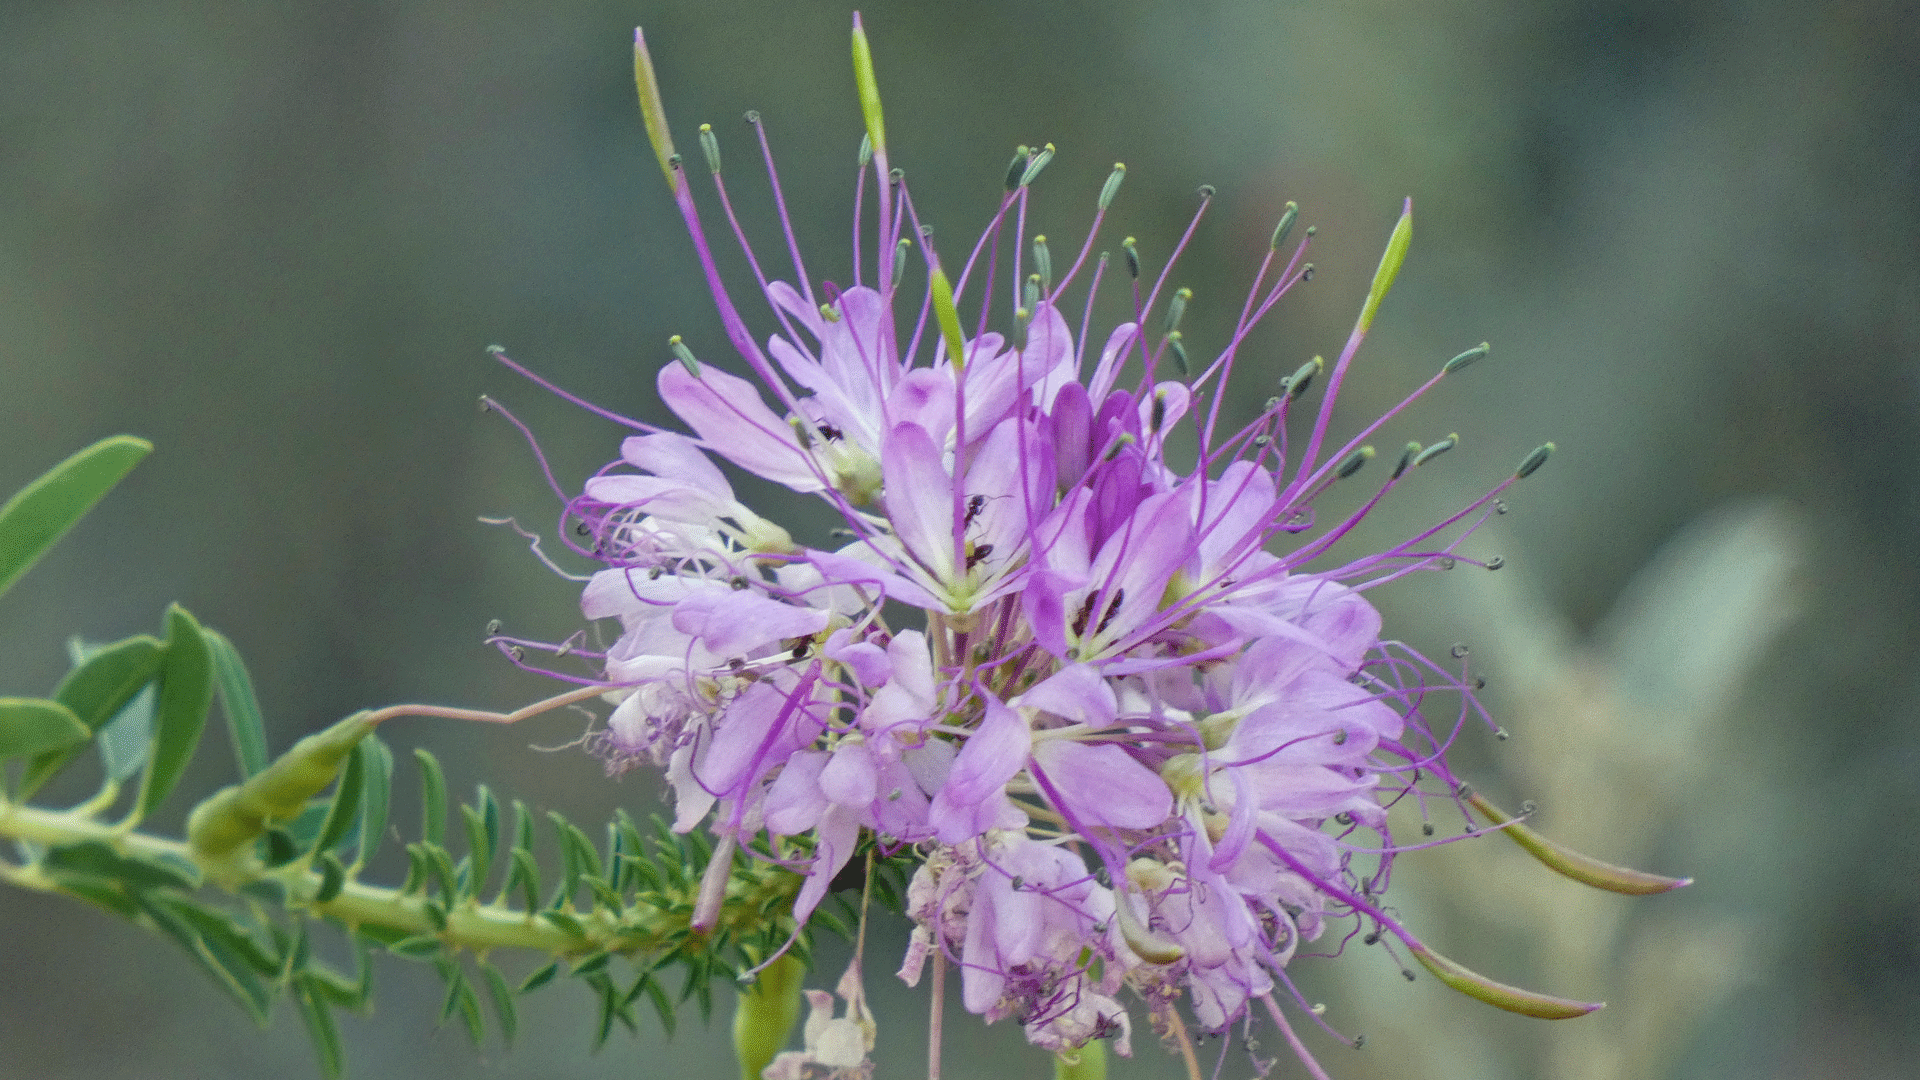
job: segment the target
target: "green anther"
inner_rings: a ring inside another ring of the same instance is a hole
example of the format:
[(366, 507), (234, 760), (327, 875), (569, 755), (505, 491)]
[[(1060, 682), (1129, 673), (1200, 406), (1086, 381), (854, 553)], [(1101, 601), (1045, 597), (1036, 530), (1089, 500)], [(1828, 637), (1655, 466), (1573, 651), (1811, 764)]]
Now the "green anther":
[(1165, 340), (1168, 347), (1178, 373), (1183, 380), (1190, 376), (1190, 363), (1183, 344), (1182, 334), (1176, 330), (1166, 335)]
[(1515, 479), (1524, 479), (1539, 469), (1548, 459), (1556, 448), (1554, 443), (1548, 442), (1537, 448), (1525, 458), (1516, 471)]
[(673, 164), (676, 154), (668, 127), (654, 69), (640, 28), (636, 28), (635, 40), (634, 73), (644, 125), (649, 139), (670, 187), (677, 189), (678, 182)]
[(1030, 185), (1053, 158), (1056, 152), (1054, 144), (1049, 143), (1033, 154), (1019, 180), (1019, 187), (1025, 187)]
[(1436, 457), (1455, 447), (1458, 442), (1458, 434), (1450, 434), (1445, 438), (1428, 447), (1415, 456), (1411, 465), (1416, 468), (1421, 466)]
[(886, 149), (881, 103), (870, 45), (856, 12), (852, 32), (852, 55), (858, 95), (864, 120), (874, 154), (884, 156)]
[(1122, 246), (1130, 274), (1137, 281), (1141, 272), (1140, 258), (1136, 246), (1136, 241), (1134, 237), (1128, 237), (1123, 240)]
[(1406, 202), (1401, 216), (1395, 226), (1376, 272), (1356, 327), (1357, 331), (1363, 334), (1368, 331), (1381, 303), (1390, 289), (1404, 262), (1411, 240), (1411, 201), (1409, 197)]
[(1109, 463), (1116, 459), (1124, 449), (1134, 444), (1135, 438), (1131, 433), (1121, 433), (1113, 445), (1104, 456), (1103, 461)]
[(670, 349), (675, 357), (695, 379), (700, 376), (700, 365), (689, 347), (685, 345), (680, 335), (674, 335), (669, 340)]
[(1052, 280), (1052, 266), (1050, 252), (1046, 237), (1042, 235), (1036, 235), (1033, 241), (1033, 253), (1035, 268), (1044, 291), (1050, 291)]
[(1490, 351), (1490, 343), (1482, 342), (1481, 344), (1454, 357), (1443, 366), (1443, 373), (1452, 374), (1487, 356)]
[(902, 279), (906, 262), (906, 256), (912, 245), (909, 239), (902, 237), (897, 244), (896, 256), (892, 268), (892, 288), (897, 291)]
[(1338, 479), (1347, 479), (1359, 472), (1366, 462), (1375, 456), (1374, 448), (1370, 445), (1360, 447), (1344, 459), (1336, 471)]
[(699, 131), (700, 143), (711, 173), (718, 175), (721, 171), (721, 161), (717, 138), (710, 124), (701, 124)]
[(1022, 310), (1027, 312), (1030, 318), (1032, 310), (1036, 308), (1042, 293), (1042, 282), (1040, 274), (1036, 273), (1029, 276), (1028, 280), (1022, 284)]
[(1124, 163), (1116, 162), (1110, 175), (1103, 185), (1098, 201), (1098, 209), (1104, 211), (1109, 208), (1119, 189), (1124, 178), (1126, 168)]
[(1298, 368), (1286, 381), (1283, 386), (1289, 399), (1295, 399), (1302, 395), (1310, 386), (1314, 377), (1324, 368), (1324, 358), (1317, 355)]
[(857, 157), (858, 167), (863, 171), (871, 162), (873, 155), (872, 143), (869, 135), (863, 133)]
[(964, 371), (965, 361), (963, 336), (951, 285), (942, 269), (936, 266), (930, 272), (930, 290), (933, 309), (952, 363), (956, 372)]
[(1171, 335), (1177, 331), (1187, 306), (1193, 296), (1193, 290), (1183, 286), (1172, 295), (1166, 315), (1163, 333)]
[(1270, 249), (1276, 252), (1285, 242), (1298, 216), (1299, 208), (1298, 203), (1290, 200), (1287, 204), (1284, 212), (1272, 235), (1270, 242)]
[(840, 321), (840, 314), (831, 304), (823, 303), (819, 305), (820, 312), (824, 320), (830, 323), (836, 323)]
[(1021, 184), (1021, 179), (1025, 174), (1028, 163), (1031, 159), (1033, 151), (1025, 145), (1016, 146), (1016, 151), (1008, 166), (1004, 180), (1005, 189), (1009, 192), (1017, 190)]
[(1392, 474), (1392, 479), (1397, 480), (1411, 467), (1422, 450), (1421, 444), (1409, 441), (1401, 457)]
[[(1152, 399), (1149, 416), (1148, 430), (1150, 434), (1157, 434), (1165, 421), (1166, 407), (1166, 394), (1162, 392), (1156, 392)], [(1184, 364), (1182, 366), (1184, 375)]]

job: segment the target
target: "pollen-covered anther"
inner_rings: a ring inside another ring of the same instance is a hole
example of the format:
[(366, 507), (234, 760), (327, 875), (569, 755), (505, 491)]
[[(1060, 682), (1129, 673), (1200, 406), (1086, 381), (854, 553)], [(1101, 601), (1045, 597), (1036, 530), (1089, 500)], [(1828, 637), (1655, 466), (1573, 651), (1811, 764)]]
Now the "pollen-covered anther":
[(1448, 436), (1420, 451), (1412, 460), (1412, 467), (1417, 468), (1455, 447), (1458, 443), (1458, 434), (1449, 434)]
[[(1190, 377), (1191, 367), (1189, 359), (1184, 346), (1183, 337), (1180, 331), (1175, 330), (1166, 335), (1165, 342), (1177, 372), (1183, 380)], [(1156, 431), (1158, 426), (1157, 422), (1154, 426)]]
[(1298, 368), (1281, 384), (1289, 400), (1297, 399), (1311, 386), (1314, 379), (1324, 368), (1325, 362), (1322, 356), (1316, 355), (1309, 361)]
[(1116, 162), (1111, 173), (1103, 185), (1097, 203), (1098, 209), (1103, 212), (1108, 209), (1119, 190), (1125, 175), (1126, 167), (1123, 163)]
[(1548, 442), (1532, 451), (1520, 464), (1515, 473), (1515, 479), (1524, 479), (1530, 476), (1546, 462), (1556, 448), (1554, 443)]
[(699, 378), (701, 371), (699, 363), (690, 349), (679, 335), (675, 335), (669, 338), (670, 351), (692, 377)]
[(1289, 200), (1286, 205), (1285, 210), (1273, 232), (1270, 241), (1270, 250), (1277, 252), (1284, 244), (1295, 223), (1299, 213), (1299, 204), (1295, 201)]
[(1343, 480), (1350, 478), (1359, 472), (1370, 459), (1377, 455), (1372, 445), (1364, 445), (1348, 455), (1340, 464), (1336, 470), (1336, 477)]
[(1490, 351), (1490, 345), (1487, 341), (1482, 343), (1457, 355), (1445, 363), (1442, 370), (1444, 374), (1453, 374), (1486, 357)]

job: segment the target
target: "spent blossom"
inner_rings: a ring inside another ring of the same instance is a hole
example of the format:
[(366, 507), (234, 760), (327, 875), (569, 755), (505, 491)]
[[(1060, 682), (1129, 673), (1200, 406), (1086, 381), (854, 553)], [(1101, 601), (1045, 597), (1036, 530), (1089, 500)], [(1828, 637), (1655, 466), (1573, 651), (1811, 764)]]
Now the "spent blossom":
[[(907, 983), (957, 966), (966, 1009), (1021, 1024), (1032, 1043), (1065, 1054), (1098, 1037), (1127, 1050), (1136, 1010), (1191, 1058), (1187, 1025), (1219, 1033), (1262, 1013), (1317, 1073), (1285, 1013), (1315, 1017), (1288, 982), (1287, 965), (1315, 941), (1397, 944), (1451, 986), (1534, 1016), (1575, 1016), (1599, 1006), (1505, 988), (1435, 954), (1383, 907), (1396, 853), (1441, 841), (1398, 839), (1386, 811), (1402, 799), (1430, 807), (1483, 805), (1448, 769), (1443, 751), (1480, 711), (1471, 679), (1383, 635), (1369, 590), (1417, 569), (1482, 563), (1460, 544), (1503, 505), (1501, 494), (1544, 462), (1550, 443), (1468, 507), (1386, 549), (1352, 553), (1340, 543), (1383, 498), (1455, 443), (1412, 444), (1352, 511), (1321, 519), (1328, 493), (1362, 484), (1374, 437), (1406, 401), (1343, 441), (1332, 436), (1334, 403), (1409, 248), (1411, 200), (1397, 221), (1350, 336), (1330, 365), (1317, 356), (1283, 379), (1252, 421), (1227, 431), (1222, 410), (1247, 333), (1313, 270), (1290, 203), (1223, 348), (1198, 364), (1178, 326), (1192, 295), (1143, 263), (1132, 237), (1121, 244), (1124, 270), (1097, 248), (1125, 169), (1117, 165), (1070, 260), (1024, 230), (1030, 188), (1056, 150), (1021, 148), (982, 236), (966, 250), (938, 251), (889, 152), (870, 52), (856, 15), (853, 52), (864, 122), (846, 283), (811, 277), (792, 229), (761, 117), (748, 113), (786, 234), (777, 257), (754, 248), (736, 220), (711, 127), (699, 136), (718, 211), (745, 254), (774, 333), (757, 338), (719, 274), (687, 161), (673, 147), (644, 42), (636, 35), (636, 72), (647, 129), (744, 375), (675, 337), (656, 384), (685, 432), (634, 422), (617, 460), (566, 501), (562, 536), (601, 567), (584, 586), (582, 613), (620, 628), (604, 653), (552, 646), (592, 660), (614, 710), (592, 744), (615, 772), (645, 761), (665, 770), (679, 830), (708, 829), (716, 846), (692, 922), (711, 927), (739, 850), (805, 875), (790, 916), (796, 936), (856, 855), (913, 856)], [(803, 539), (739, 501), (723, 464), (828, 503), (842, 520), (833, 537)], [(834, 1052), (830, 998), (816, 991), (805, 1052), (785, 1055), (768, 1076), (864, 1068), (859, 1039)], [(1096, 331), (1092, 298), (1122, 274), (1133, 317)], [(1486, 354), (1482, 345), (1447, 361), (1407, 402)]]

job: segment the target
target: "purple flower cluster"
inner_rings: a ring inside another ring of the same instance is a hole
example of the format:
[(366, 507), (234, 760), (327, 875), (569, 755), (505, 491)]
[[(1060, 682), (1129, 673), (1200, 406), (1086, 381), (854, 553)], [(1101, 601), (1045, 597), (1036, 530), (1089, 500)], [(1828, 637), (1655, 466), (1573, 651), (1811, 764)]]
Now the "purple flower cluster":
[[(1472, 561), (1455, 547), (1544, 456), (1459, 513), (1390, 549), (1334, 559), (1330, 551), (1384, 495), (1453, 441), (1408, 449), (1384, 482), (1331, 524), (1315, 515), (1330, 489), (1353, 486), (1386, 414), (1344, 444), (1328, 438), (1336, 394), (1406, 251), (1411, 209), (1400, 219), (1351, 338), (1330, 368), (1317, 358), (1291, 375), (1250, 422), (1229, 432), (1219, 422), (1237, 350), (1253, 326), (1310, 271), (1306, 240), (1288, 248), (1291, 206), (1222, 351), (1194, 366), (1178, 328), (1189, 294), (1142, 270), (1132, 239), (1123, 244), (1133, 317), (1103, 334), (1090, 333), (1093, 294), (1118, 274), (1093, 250), (1124, 170), (1116, 167), (1078, 256), (1057, 276), (1046, 238), (1023, 235), (1029, 187), (1054, 150), (1022, 150), (988, 226), (951, 280), (888, 157), (877, 96), (856, 22), (856, 57), (866, 121), (849, 285), (814, 280), (787, 226), (791, 281), (774, 279), (735, 222), (710, 129), (701, 129), (717, 197), (779, 329), (757, 340), (719, 279), (683, 163), (666, 134), (644, 48), (638, 69), (648, 125), (734, 347), (754, 378), (731, 375), (675, 339), (657, 389), (689, 433), (644, 426), (566, 508), (581, 551), (604, 565), (584, 587), (583, 614), (620, 623), (601, 676), (616, 706), (595, 744), (616, 770), (647, 760), (666, 770), (680, 830), (708, 828), (718, 843), (693, 920), (711, 925), (737, 848), (786, 863), (806, 876), (791, 914), (803, 926), (845, 866), (867, 847), (918, 858), (908, 903), (916, 928), (901, 976), (915, 983), (930, 956), (960, 969), (965, 1007), (990, 1019), (1017, 1019), (1033, 1043), (1059, 1051), (1131, 1031), (1124, 993), (1142, 1002), (1157, 1031), (1227, 1029), (1259, 1002), (1284, 1026), (1274, 993), (1303, 942), (1385, 933), (1422, 949), (1380, 906), (1396, 851), (1385, 810), (1429, 777), (1445, 801), (1457, 798), (1440, 751), (1477, 706), (1464, 679), (1387, 640), (1365, 590), (1418, 568)], [(835, 540), (809, 544), (742, 503), (716, 460), (828, 503), (843, 521)], [(1485, 353), (1457, 356), (1416, 394)]]

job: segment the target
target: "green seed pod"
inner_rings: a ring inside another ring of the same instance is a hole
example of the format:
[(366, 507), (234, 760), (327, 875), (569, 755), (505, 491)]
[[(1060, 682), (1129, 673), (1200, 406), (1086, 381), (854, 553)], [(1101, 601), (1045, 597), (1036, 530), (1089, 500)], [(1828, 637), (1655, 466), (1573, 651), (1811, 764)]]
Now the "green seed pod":
[(187, 831), (190, 849), (197, 858), (224, 858), (264, 833), (269, 821), (295, 818), (310, 800), (335, 780), (355, 746), (374, 730), (373, 713), (362, 711), (300, 741), (245, 783), (220, 790), (196, 806), (189, 816)]

